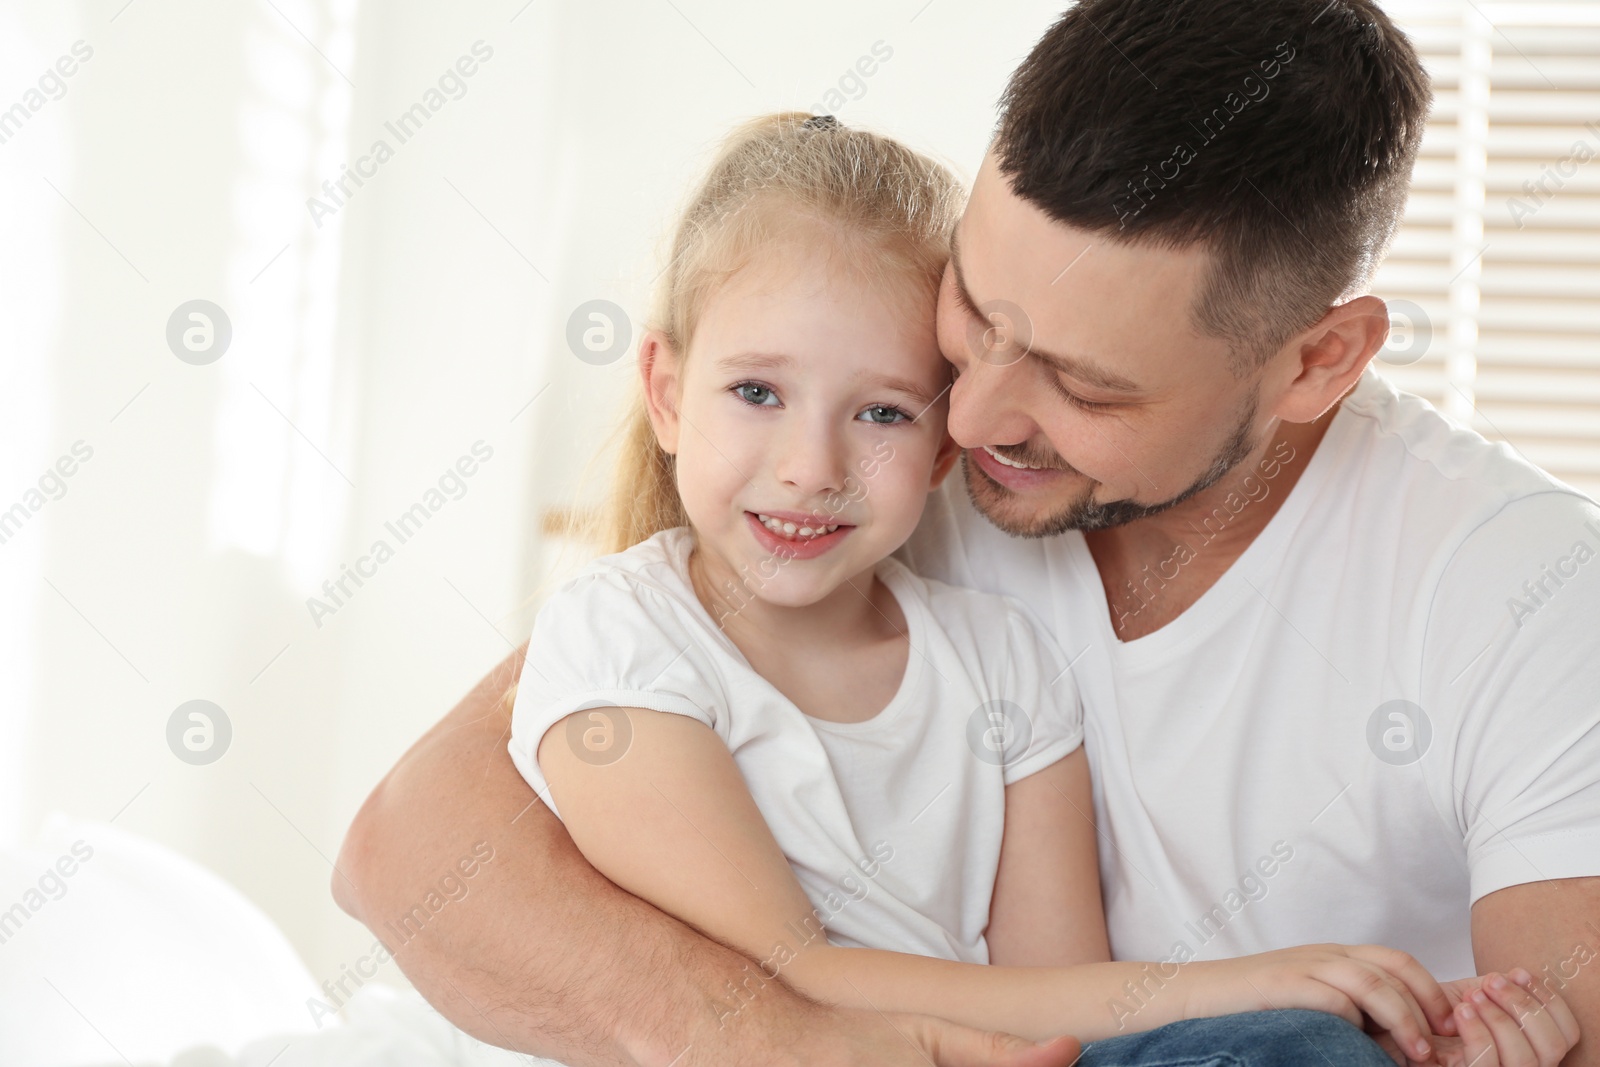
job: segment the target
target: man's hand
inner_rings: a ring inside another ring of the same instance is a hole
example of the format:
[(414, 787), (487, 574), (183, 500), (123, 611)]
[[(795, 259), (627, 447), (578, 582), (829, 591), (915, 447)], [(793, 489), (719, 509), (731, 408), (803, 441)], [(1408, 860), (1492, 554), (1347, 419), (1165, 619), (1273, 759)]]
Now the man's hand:
[(930, 1063), (940, 1067), (1070, 1067), (1078, 1058), (1082, 1049), (1078, 1041), (1068, 1035), (1040, 1044), (1016, 1036), (976, 1030), (927, 1015), (834, 1009), (827, 1009), (836, 1014), (830, 1026), (823, 1030), (826, 1043), (833, 1045), (831, 1054), (819, 1048), (824, 1058), (801, 1057), (803, 1062), (880, 1067), (926, 1067)]
[[(776, 979), (734, 1017), (698, 1026), (686, 1047), (674, 1054), (663, 1047), (642, 1053), (630, 1061), (642, 1067), (725, 1067), (729, 1064), (759, 1063), (776, 1067), (1070, 1067), (1081, 1057), (1081, 1044), (1069, 1035), (1038, 1043), (1013, 1035), (979, 1030), (925, 1014), (845, 1008), (799, 997)], [(766, 999), (776, 986), (780, 991), (776, 1002)]]

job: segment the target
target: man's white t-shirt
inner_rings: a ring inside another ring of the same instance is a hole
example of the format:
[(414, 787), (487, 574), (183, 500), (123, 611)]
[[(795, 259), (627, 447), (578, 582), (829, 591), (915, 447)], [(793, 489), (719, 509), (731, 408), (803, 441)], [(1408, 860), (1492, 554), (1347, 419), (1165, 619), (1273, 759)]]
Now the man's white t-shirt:
[[(1005, 536), (972, 508), (958, 471), (939, 492), (903, 557), (919, 574), (1018, 597), (1033, 608), (1061, 641), (1082, 700), (1100, 825), (1102, 875), (1113, 954), (1120, 959), (1217, 958), (1312, 942), (1382, 943), (1410, 951), (1442, 979), (1474, 974), (1468, 907), (1487, 893), (1529, 881), (1600, 875), (1600, 507), (1508, 450), (1460, 428), (1370, 371), (1351, 392), (1280, 510), (1219, 581), (1175, 620), (1136, 641), (1118, 641), (1096, 567), (1080, 532), (1033, 541)], [(1248, 489), (1191, 530), (1187, 548), (1198, 557), (1214, 534), (1268, 497), (1287, 453), (1266, 460)], [(1187, 559), (1180, 551), (1147, 571), (1139, 595), (1150, 604)], [(1573, 939), (1600, 946), (1600, 929), (1579, 930)]]
[(891, 557), (877, 569), (905, 615), (910, 652), (901, 686), (884, 710), (862, 723), (838, 723), (807, 716), (754, 670), (697, 599), (687, 575), (691, 533), (678, 527), (588, 566), (541, 606), (514, 702), (510, 754), (519, 770), (553, 812), (557, 810), (536, 759), (539, 742), (553, 724), (577, 711), (561, 728), (581, 758), (600, 763), (626, 758), (628, 722), (618, 708), (640, 708), (689, 716), (711, 727), (729, 748), (751, 792), (833, 944), (886, 949), (975, 963), (989, 960), (984, 938), (1004, 826), (1005, 786), (1055, 763), (1083, 743), (1083, 720), (1061, 651), (1026, 607), (1016, 600), (921, 579)]

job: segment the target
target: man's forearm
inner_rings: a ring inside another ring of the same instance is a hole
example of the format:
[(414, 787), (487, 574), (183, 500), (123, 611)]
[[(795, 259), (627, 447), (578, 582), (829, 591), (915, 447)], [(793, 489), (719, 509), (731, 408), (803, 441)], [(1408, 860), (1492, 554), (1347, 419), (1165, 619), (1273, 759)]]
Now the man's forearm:
[[(765, 982), (748, 960), (614, 886), (587, 863), (557, 820), (521, 779), (504, 747), (508, 720), (498, 701), (523, 661), (520, 651), (494, 671), (402, 759), (362, 806), (342, 847), (333, 889), (340, 905), (378, 934), (418, 990), (453, 1023), (484, 1041), (578, 1066), (670, 1063), (688, 1048), (676, 1065), (768, 1061), (822, 1011), (775, 981)], [(494, 856), (465, 881), (466, 894), (433, 911), (418, 908), (475, 847)]]
[(1582, 1029), (1582, 1038), (1562, 1062), (1562, 1067), (1600, 1067), (1600, 878), (1573, 878), (1530, 883), (1503, 889), (1478, 900), (1471, 911), (1474, 954), (1479, 972), (1507, 972), (1516, 967), (1527, 969), (1538, 983), (1563, 997)]

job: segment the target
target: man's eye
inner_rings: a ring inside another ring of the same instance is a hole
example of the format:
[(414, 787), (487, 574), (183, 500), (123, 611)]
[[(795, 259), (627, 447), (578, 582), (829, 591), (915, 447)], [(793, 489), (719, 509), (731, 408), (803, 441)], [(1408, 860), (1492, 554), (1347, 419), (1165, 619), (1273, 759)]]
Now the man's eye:
[(910, 421), (912, 417), (906, 412), (899, 408), (887, 405), (873, 405), (864, 409), (858, 417), (862, 421), (870, 422), (881, 425), (890, 425), (905, 421)]
[(1107, 403), (1096, 402), (1085, 399), (1068, 389), (1052, 375), (1050, 380), (1056, 390), (1068, 403), (1082, 410), (1090, 412), (1103, 412), (1112, 409), (1115, 405)]
[(732, 391), (741, 399), (754, 406), (771, 406), (776, 403), (776, 398), (771, 388), (759, 383), (745, 382), (732, 386)]
[(968, 315), (975, 317), (982, 317), (974, 306), (961, 286), (953, 284), (952, 289), (955, 300), (959, 308)]

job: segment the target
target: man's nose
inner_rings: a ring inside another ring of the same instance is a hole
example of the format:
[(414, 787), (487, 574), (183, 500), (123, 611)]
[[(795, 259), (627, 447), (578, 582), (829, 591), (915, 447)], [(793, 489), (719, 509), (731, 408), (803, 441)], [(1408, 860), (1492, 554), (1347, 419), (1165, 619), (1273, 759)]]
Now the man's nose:
[(979, 359), (970, 359), (951, 389), (947, 428), (953, 439), (963, 448), (1025, 440), (1036, 432), (1036, 425), (1023, 406), (1029, 391), (1024, 386), (1022, 364), (996, 366)]

